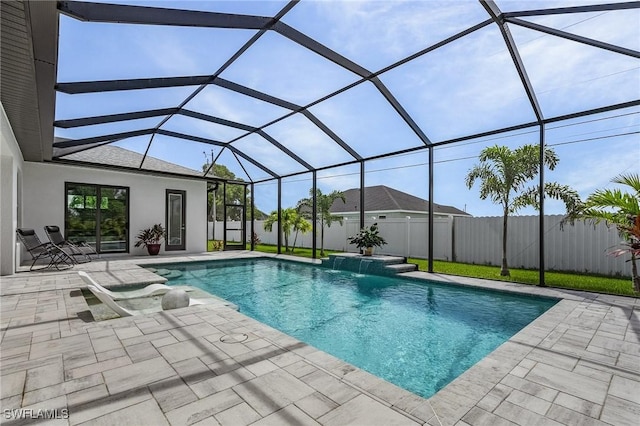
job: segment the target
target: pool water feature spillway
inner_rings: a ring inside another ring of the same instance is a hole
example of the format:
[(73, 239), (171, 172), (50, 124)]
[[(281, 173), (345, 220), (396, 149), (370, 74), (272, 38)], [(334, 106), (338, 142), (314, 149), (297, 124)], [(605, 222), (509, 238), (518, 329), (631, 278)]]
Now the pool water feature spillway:
[(405, 272), (410, 272), (418, 270), (417, 264), (406, 263), (406, 258), (397, 256), (376, 255), (372, 256), (364, 256), (359, 254), (349, 253), (337, 253), (335, 254), (330, 254), (328, 258), (322, 259), (322, 266), (330, 269), (377, 275), (383, 275), (387, 276)]

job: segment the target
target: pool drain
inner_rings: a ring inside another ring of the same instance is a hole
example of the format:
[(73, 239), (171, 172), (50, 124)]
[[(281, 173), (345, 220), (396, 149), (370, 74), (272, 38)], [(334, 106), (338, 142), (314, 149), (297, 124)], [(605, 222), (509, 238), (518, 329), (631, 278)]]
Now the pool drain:
[(236, 333), (238, 334), (233, 334), (223, 335), (219, 340), (224, 343), (240, 343), (248, 339), (248, 335), (244, 333)]

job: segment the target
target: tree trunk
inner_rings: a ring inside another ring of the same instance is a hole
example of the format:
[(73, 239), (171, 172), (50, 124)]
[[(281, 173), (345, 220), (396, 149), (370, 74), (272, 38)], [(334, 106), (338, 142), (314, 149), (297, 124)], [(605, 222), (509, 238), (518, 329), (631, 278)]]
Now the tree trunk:
[(291, 253), (295, 252), (294, 251), (297, 240), (298, 232), (300, 232), (296, 230), (296, 232), (292, 246)]
[(502, 261), (500, 275), (503, 276), (510, 276), (510, 272), (508, 268), (507, 259), (507, 240), (508, 218), (508, 210), (506, 207), (504, 210), (503, 224), (502, 243)]
[(321, 223), (321, 248), (320, 253), (321, 257), (324, 257), (324, 220), (322, 220)]
[(632, 278), (634, 291), (639, 292), (640, 292), (640, 277), (638, 274), (638, 270), (636, 262), (637, 259), (634, 253), (631, 254), (632, 274)]

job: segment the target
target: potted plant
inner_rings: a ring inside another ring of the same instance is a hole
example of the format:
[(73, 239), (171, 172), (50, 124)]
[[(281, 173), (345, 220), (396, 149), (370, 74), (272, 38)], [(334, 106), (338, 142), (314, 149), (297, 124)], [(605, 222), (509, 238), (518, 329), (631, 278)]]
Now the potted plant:
[(135, 247), (140, 247), (141, 245), (146, 247), (149, 255), (157, 255), (160, 249), (162, 241), (165, 235), (165, 230), (161, 224), (156, 224), (151, 227), (141, 230), (137, 236), (137, 242), (135, 243)]
[(363, 249), (365, 256), (371, 256), (373, 252), (373, 247), (380, 247), (383, 245), (387, 244), (383, 237), (379, 236), (379, 230), (376, 222), (369, 227), (370, 228), (365, 227), (360, 230), (358, 234), (348, 237), (347, 241), (351, 244), (355, 244), (358, 248)]

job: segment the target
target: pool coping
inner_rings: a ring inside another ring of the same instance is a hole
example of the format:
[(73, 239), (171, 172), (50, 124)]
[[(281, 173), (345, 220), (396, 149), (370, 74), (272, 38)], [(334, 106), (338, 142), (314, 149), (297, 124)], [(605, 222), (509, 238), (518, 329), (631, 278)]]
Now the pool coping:
[[(293, 348), (290, 352), (329, 377), (357, 392), (358, 396), (345, 402), (317, 419), (322, 424), (348, 422), (347, 411), (353, 411), (356, 399), (367, 407), (374, 402), (402, 415), (410, 423), (439, 425), (503, 423), (528, 424), (545, 421), (568, 424), (575, 420), (599, 422), (603, 424), (621, 424), (640, 408), (638, 397), (621, 395), (621, 389), (637, 391), (640, 387), (640, 350), (639, 299), (508, 283), (419, 272), (398, 274), (413, 279), (422, 279), (524, 294), (540, 295), (562, 299), (558, 303), (430, 398), (424, 399), (312, 347), (237, 312), (230, 310), (223, 315), (230, 322), (240, 324), (259, 339), (263, 339), (282, 349)], [(245, 251), (226, 255), (171, 256), (131, 258), (80, 265), (101, 283), (114, 286), (159, 280), (138, 265), (247, 257), (272, 257), (307, 263), (319, 263), (315, 260)], [(50, 274), (29, 273), (28, 285), (0, 285), (3, 299), (31, 293), (58, 292), (68, 301), (67, 291), (83, 287), (70, 271)], [(109, 324), (78, 324), (78, 334), (91, 332), (94, 328), (118, 330), (131, 328), (135, 320), (126, 318), (104, 322)], [(14, 318), (7, 318), (3, 309), (2, 346), (10, 336)], [(198, 309), (208, 311), (205, 307), (172, 311), (178, 318)], [(379, 412), (379, 407), (370, 406), (368, 411)], [(588, 384), (596, 390), (584, 392)], [(72, 310), (83, 307), (74, 302)], [(362, 417), (350, 420), (357, 424)], [(33, 288), (36, 281), (41, 281), (37, 288)]]

